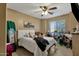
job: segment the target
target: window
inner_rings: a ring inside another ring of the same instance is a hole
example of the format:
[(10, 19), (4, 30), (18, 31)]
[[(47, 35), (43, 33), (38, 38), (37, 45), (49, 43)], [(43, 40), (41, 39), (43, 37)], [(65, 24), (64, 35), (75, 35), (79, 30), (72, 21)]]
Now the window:
[(54, 31), (60, 32), (64, 32), (65, 30), (65, 20), (56, 20), (58, 21), (53, 21), (49, 23), (49, 31), (52, 32), (56, 32)]

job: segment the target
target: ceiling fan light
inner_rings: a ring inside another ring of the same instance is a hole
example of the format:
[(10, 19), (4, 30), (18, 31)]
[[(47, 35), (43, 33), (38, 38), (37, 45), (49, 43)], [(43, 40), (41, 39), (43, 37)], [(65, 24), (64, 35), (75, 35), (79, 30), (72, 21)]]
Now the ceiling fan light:
[(48, 11), (44, 11), (43, 10), (42, 15), (47, 15), (48, 13)]
[(44, 8), (41, 9), (44, 10)]
[(42, 12), (42, 15), (46, 14), (44, 13), (46, 12)]
[(45, 15), (49, 14), (47, 13), (49, 12), (45, 11)]

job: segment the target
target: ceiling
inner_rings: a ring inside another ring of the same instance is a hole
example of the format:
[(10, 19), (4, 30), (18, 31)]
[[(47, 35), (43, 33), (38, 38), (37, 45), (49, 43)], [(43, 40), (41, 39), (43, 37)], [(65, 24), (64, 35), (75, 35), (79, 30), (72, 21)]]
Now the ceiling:
[[(7, 6), (9, 8), (23, 13), (40, 19), (45, 19), (54, 17), (62, 15), (67, 14), (71, 12), (71, 5), (68, 3), (8, 3)], [(40, 6), (48, 6), (48, 8), (55, 7), (57, 7), (57, 9), (55, 10), (50, 11), (53, 12), (53, 15), (48, 14), (43, 16), (42, 18), (41, 14), (42, 10), (41, 11)]]

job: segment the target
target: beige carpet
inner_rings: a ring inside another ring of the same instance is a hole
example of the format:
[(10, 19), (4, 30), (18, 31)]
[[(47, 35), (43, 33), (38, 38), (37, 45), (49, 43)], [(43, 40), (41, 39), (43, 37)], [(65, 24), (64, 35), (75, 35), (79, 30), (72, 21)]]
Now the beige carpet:
[[(57, 50), (55, 54), (54, 55), (54, 56), (68, 56), (72, 56), (73, 54), (71, 49), (69, 48), (67, 48), (64, 46), (57, 45)], [(53, 56), (53, 55), (54, 54), (48, 54), (51, 56)]]
[(15, 51), (17, 52), (15, 52), (11, 55), (16, 56), (33, 56), (33, 54), (24, 48), (22, 47), (17, 47), (19, 48)]
[[(72, 56), (73, 54), (72, 55), (72, 50), (69, 48), (67, 48), (63, 46), (57, 45), (57, 50), (55, 54), (51, 53), (49, 53), (49, 56)], [(23, 47), (20, 47), (16, 50), (17, 51), (12, 54), (14, 56), (33, 56), (33, 54), (28, 51), (24, 48)]]

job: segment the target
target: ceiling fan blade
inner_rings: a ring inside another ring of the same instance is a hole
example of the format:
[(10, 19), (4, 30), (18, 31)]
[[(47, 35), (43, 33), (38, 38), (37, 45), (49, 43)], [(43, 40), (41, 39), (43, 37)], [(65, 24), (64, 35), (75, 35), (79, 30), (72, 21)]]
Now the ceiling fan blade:
[(49, 10), (53, 10), (58, 8), (56, 7), (51, 7), (53, 8), (49, 8)]
[(52, 15), (54, 13), (51, 12), (47, 12)]
[(40, 8), (43, 8), (43, 6), (40, 6)]
[(39, 13), (41, 11), (36, 11), (33, 13)]

